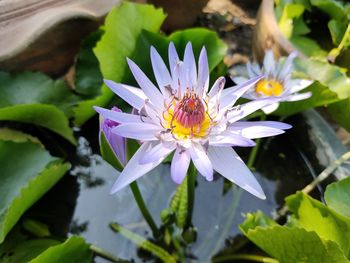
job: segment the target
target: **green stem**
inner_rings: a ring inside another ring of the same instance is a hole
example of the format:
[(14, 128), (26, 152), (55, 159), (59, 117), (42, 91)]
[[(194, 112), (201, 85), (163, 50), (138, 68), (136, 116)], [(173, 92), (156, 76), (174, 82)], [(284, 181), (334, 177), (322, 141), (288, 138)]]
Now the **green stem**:
[(105, 259), (111, 262), (118, 263), (129, 262), (125, 260), (124, 260), (114, 256), (114, 255), (107, 251), (103, 250), (103, 249), (93, 245), (90, 245), (89, 249), (96, 255)]
[(232, 254), (234, 255), (230, 255), (218, 257), (213, 259), (213, 261), (214, 263), (227, 262), (244, 260), (257, 262), (272, 263), (278, 263), (280, 262), (272, 258), (258, 255), (244, 254)]
[(136, 202), (144, 218), (148, 224), (152, 231), (153, 235), (155, 238), (159, 238), (161, 235), (161, 233), (154, 221), (148, 209), (147, 208), (136, 181), (134, 181), (134, 182), (130, 184), (130, 187), (134, 196)]
[(186, 223), (186, 227), (187, 227), (191, 226), (192, 222), (192, 217), (194, 205), (195, 194), (195, 190), (196, 172), (196, 168), (195, 168), (193, 163), (191, 162), (188, 172), (187, 178), (187, 182), (188, 200), (188, 210)]

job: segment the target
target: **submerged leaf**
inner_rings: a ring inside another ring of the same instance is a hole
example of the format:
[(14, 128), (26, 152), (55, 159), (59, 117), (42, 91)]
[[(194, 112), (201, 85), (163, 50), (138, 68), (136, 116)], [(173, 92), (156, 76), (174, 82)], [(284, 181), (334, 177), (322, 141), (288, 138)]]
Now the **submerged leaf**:
[(176, 263), (176, 261), (174, 257), (161, 247), (134, 233), (124, 228), (117, 224), (111, 222), (110, 226), (114, 231), (118, 232), (130, 240), (138, 246), (151, 253), (156, 256), (164, 262), (169, 263)]

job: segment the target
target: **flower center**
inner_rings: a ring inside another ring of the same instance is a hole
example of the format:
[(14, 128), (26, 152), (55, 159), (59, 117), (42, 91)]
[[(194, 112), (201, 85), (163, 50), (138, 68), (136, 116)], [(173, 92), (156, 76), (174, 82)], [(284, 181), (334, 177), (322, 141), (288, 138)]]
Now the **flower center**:
[(185, 95), (181, 101), (175, 106), (173, 118), (180, 124), (185, 128), (199, 128), (203, 121), (205, 117), (205, 110), (204, 106), (202, 102), (194, 93), (189, 93), (191, 94), (185, 94)]
[(171, 131), (173, 135), (179, 139), (183, 139), (197, 137), (205, 137), (209, 128), (211, 123), (211, 119), (206, 111), (206, 107), (200, 98), (193, 92), (188, 91), (183, 97), (180, 101), (173, 100), (164, 115), (164, 117), (168, 124), (168, 127)]
[(283, 91), (283, 85), (279, 82), (274, 80), (266, 79), (261, 79), (256, 85), (256, 92), (260, 94), (262, 94), (266, 96), (279, 96)]

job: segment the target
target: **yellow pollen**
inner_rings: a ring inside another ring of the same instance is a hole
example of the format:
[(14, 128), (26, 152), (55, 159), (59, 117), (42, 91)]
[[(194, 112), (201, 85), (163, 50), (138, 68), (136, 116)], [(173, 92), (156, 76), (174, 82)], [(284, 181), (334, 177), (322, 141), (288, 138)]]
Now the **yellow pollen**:
[(283, 85), (279, 82), (274, 80), (266, 79), (261, 79), (256, 85), (256, 92), (260, 94), (262, 94), (266, 96), (279, 96), (283, 91)]
[[(198, 105), (197, 96), (193, 101), (192, 94), (185, 95), (183, 99), (179, 101), (174, 99), (170, 103), (167, 108), (169, 108), (163, 113), (163, 117), (166, 122), (166, 126), (165, 128), (169, 129), (175, 138), (180, 139), (202, 138), (207, 136), (212, 123), (211, 119), (207, 112), (206, 106), (201, 102)], [(184, 114), (192, 114), (192, 111), (195, 111), (199, 114), (194, 118), (193, 124), (189, 123), (184, 123), (184, 121), (187, 117), (192, 119), (193, 115), (189, 116), (184, 116)]]

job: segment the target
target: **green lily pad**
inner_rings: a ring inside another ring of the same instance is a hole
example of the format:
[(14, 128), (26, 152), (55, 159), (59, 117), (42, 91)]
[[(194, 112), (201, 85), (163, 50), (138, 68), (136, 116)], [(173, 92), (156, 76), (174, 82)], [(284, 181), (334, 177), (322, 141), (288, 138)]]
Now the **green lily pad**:
[(307, 231), (314, 231), (321, 239), (334, 241), (349, 259), (350, 257), (350, 241), (348, 237), (350, 236), (350, 219), (345, 217), (318, 201), (299, 191), (296, 195), (292, 195), (286, 198), (286, 203), (289, 209), (293, 214), (293, 225), (304, 228)]
[(277, 111), (272, 114), (282, 116), (286, 116), (298, 113), (311, 108), (328, 105), (339, 101), (337, 94), (329, 89), (329, 88), (323, 85), (316, 81), (302, 92), (308, 92), (308, 91), (312, 92), (312, 96), (309, 99), (292, 102), (282, 102), (279, 107)]
[(79, 97), (74, 94), (63, 80), (53, 80), (49, 77), (39, 72), (26, 72), (14, 74), (10, 74), (5, 72), (0, 72), (0, 89), (2, 93), (0, 99), (0, 108), (3, 108), (17, 105), (28, 104), (47, 104), (54, 105), (61, 110), (68, 116), (72, 116), (72, 112), (71, 108), (79, 101)]
[(350, 132), (350, 120), (349, 116), (350, 108), (350, 98), (348, 98), (332, 104), (327, 108), (330, 113), (331, 114), (333, 119), (338, 123), (343, 126), (346, 130)]
[(341, 214), (349, 218), (350, 220), (350, 202), (349, 204), (350, 196), (350, 177), (348, 177), (338, 182), (333, 183), (327, 186), (327, 188), (324, 196), (328, 207), (329, 207)]
[(53, 157), (40, 145), (29, 141), (20, 143), (11, 141), (6, 141), (0, 140), (0, 165), (1, 169), (0, 178), (0, 191), (1, 195), (0, 202), (0, 243), (2, 243), (10, 230), (16, 223), (24, 212), (30, 207), (54, 185), (66, 172), (70, 166), (68, 163), (63, 163), (60, 159)]
[[(167, 61), (167, 51), (169, 42), (173, 41), (181, 57), (188, 41), (192, 42), (195, 55), (198, 58), (202, 45), (207, 47), (210, 70), (213, 70), (222, 60), (226, 53), (227, 47), (222, 40), (219, 39), (215, 32), (202, 28), (197, 28), (179, 31), (175, 32), (168, 37), (163, 36), (158, 33), (165, 16), (162, 11), (151, 6), (129, 3), (125, 2), (119, 7), (111, 11), (106, 20), (104, 29), (105, 33), (95, 47), (94, 52), (100, 63), (100, 68), (104, 78), (131, 85), (137, 85), (126, 63), (126, 56), (135, 61), (151, 80), (154, 80), (150, 58), (150, 46), (153, 45), (158, 51), (165, 61)], [(93, 105), (104, 106), (108, 105), (112, 100), (114, 95), (104, 84), (102, 87), (102, 95), (95, 98), (95, 99), (82, 102), (75, 109), (75, 123), (79, 125), (95, 114), (92, 108)], [(115, 103), (123, 109), (122, 103), (120, 100)]]
[(103, 83), (103, 79), (102, 74), (99, 67), (99, 63), (95, 55), (92, 50), (100, 39), (104, 32), (101, 28), (87, 37), (87, 38), (83, 40), (81, 45), (81, 49), (78, 55), (75, 67), (75, 88), (76, 92), (88, 98), (94, 97), (101, 94), (101, 87)]
[(52, 246), (47, 249), (38, 256), (28, 263), (55, 263), (70, 262), (74, 262), (85, 263), (92, 262), (92, 251), (89, 249), (90, 245), (86, 243), (84, 239), (76, 236), (71, 236), (73, 237), (68, 238), (65, 242), (54, 246)]
[(50, 130), (55, 132), (74, 144), (76, 143), (72, 130), (69, 126), (69, 123), (67, 118), (63, 111), (52, 105), (40, 104), (22, 104), (18, 105), (0, 108), (0, 120), (4, 121), (14, 121), (33, 124), (44, 127)]
[[(129, 57), (133, 54), (136, 42), (142, 30), (148, 30), (154, 32), (158, 32), (162, 23), (165, 19), (165, 15), (161, 9), (157, 9), (150, 5), (138, 4), (127, 2), (123, 2), (121, 5), (111, 10), (106, 18), (104, 28), (105, 32), (95, 48), (94, 52), (99, 62), (101, 71), (104, 78), (113, 80), (117, 82), (122, 82), (128, 69), (125, 57)], [(110, 102), (113, 97), (113, 93), (103, 84), (101, 90), (101, 95), (93, 99), (81, 102), (74, 110), (75, 114), (75, 124), (80, 125), (95, 114), (95, 112), (92, 107), (93, 105), (105, 106)]]
[(327, 240), (322, 240), (315, 232), (306, 230), (302, 228), (292, 227), (286, 227), (277, 225), (271, 226), (250, 225), (248, 226), (243, 223), (240, 228), (245, 235), (253, 242), (263, 250), (281, 262), (291, 263), (296, 262), (300, 262), (317, 263), (321, 262), (334, 263), (347, 263), (349, 262), (339, 247), (335, 242)]
[(48, 238), (34, 239), (30, 239), (22, 234), (16, 229), (17, 231), (11, 233), (6, 240), (6, 242), (0, 245), (0, 263), (30, 262), (31, 263), (51, 263), (74, 262), (85, 263), (92, 262), (92, 253), (89, 249), (90, 245), (85, 242), (83, 238), (75, 236), (68, 238), (64, 243), (57, 240)]

